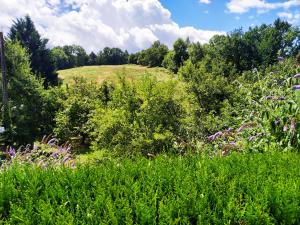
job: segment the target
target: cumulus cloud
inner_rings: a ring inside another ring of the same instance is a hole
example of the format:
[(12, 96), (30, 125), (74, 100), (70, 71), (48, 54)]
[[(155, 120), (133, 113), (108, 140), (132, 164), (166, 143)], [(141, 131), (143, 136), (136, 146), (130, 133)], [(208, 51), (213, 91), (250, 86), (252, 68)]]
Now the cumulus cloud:
[(211, 3), (211, 0), (199, 0), (200, 3), (209, 4)]
[(181, 27), (172, 20), (170, 11), (164, 8), (158, 0), (37, 0), (0, 0), (1, 4), (0, 17), (1, 15), (0, 25), (6, 33), (12, 24), (12, 21), (27, 14), (31, 16), (42, 36), (48, 38), (50, 46), (70, 44), (80, 44), (88, 51), (97, 51), (105, 46), (118, 47), (134, 52), (150, 46), (156, 40), (160, 40), (170, 47), (174, 41), (179, 37), (185, 38), (188, 37), (193, 41), (207, 42), (213, 35), (223, 33), (218, 31), (199, 30), (192, 27)]
[(277, 15), (282, 18), (286, 19), (289, 23), (294, 24), (296, 24), (300, 22), (300, 13), (284, 12), (279, 12)]
[(284, 9), (288, 9), (292, 7), (300, 6), (300, 0), (290, 0), (282, 2), (268, 2), (264, 0), (230, 0), (226, 5), (230, 13), (239, 13), (241, 14), (247, 12), (252, 9), (257, 9), (258, 13), (262, 13), (270, 10), (282, 8)]

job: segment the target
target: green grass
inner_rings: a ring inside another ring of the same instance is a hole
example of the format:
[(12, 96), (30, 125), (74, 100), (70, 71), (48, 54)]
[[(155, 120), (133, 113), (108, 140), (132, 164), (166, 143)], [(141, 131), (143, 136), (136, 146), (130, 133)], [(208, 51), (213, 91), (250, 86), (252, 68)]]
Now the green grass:
[(15, 165), (0, 174), (0, 224), (300, 224), (300, 155), (291, 153), (277, 153), (271, 154), (233, 155), (228, 157), (211, 159), (192, 156), (182, 157), (160, 157), (153, 160), (142, 158), (134, 160), (125, 159), (121, 161), (104, 159), (98, 166), (87, 165), (73, 169), (68, 168), (50, 169), (41, 169), (30, 166), (21, 166)]
[(126, 78), (133, 81), (147, 74), (150, 74), (157, 77), (158, 80), (164, 80), (173, 78), (174, 76), (164, 68), (149, 68), (136, 65), (116, 65), (112, 66), (88, 66), (58, 71), (59, 76), (63, 81), (65, 83), (70, 83), (74, 77), (81, 77), (85, 78), (89, 81), (98, 82), (96, 83), (101, 83), (106, 80), (109, 81), (114, 81), (117, 79), (119, 74), (125, 74)]

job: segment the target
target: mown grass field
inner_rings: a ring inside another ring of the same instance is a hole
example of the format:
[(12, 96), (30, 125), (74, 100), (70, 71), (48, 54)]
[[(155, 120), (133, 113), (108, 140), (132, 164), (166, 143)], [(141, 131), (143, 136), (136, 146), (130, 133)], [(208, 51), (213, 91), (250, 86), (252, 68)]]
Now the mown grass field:
[(275, 153), (273, 154), (252, 154), (240, 155), (234, 154), (228, 157), (204, 158), (198, 156), (176, 157), (167, 157), (161, 156), (153, 160), (144, 158), (116, 160), (103, 160), (97, 165), (76, 166), (78, 168), (40, 168), (22, 165), (14, 165), (6, 170), (0, 170), (0, 224), (300, 224), (300, 173), (299, 154), (289, 153)]
[(87, 66), (76, 68), (69, 69), (58, 71), (59, 76), (63, 81), (65, 83), (70, 83), (74, 77), (82, 77), (90, 81), (101, 83), (106, 80), (107, 81), (112, 81), (117, 80), (119, 75), (124, 75), (129, 80), (136, 80), (145, 75), (150, 74), (154, 76), (159, 80), (164, 80), (173, 78), (172, 74), (164, 68), (149, 68), (141, 66), (135, 65), (115, 65), (111, 66)]

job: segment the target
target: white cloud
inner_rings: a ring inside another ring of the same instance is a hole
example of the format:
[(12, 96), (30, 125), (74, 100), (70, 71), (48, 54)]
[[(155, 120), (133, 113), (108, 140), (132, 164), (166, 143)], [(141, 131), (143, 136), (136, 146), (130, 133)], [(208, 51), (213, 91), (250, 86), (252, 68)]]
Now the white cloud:
[(258, 13), (261, 13), (266, 12), (270, 10), (282, 8), (284, 9), (288, 9), (292, 7), (300, 6), (300, 0), (290, 0), (282, 2), (273, 2), (271, 3), (264, 0), (231, 0), (227, 3), (227, 7), (230, 13), (239, 13), (241, 14), (247, 12), (252, 9), (256, 9)]
[(106, 46), (115, 47), (119, 47), (133, 52), (150, 46), (152, 42), (159, 39), (170, 47), (175, 40), (179, 37), (185, 38), (188, 37), (193, 41), (207, 42), (213, 35), (222, 33), (215, 31), (200, 30), (192, 27), (179, 27), (171, 18), (171, 13), (160, 4), (159, 0), (56, 0), (0, 0), (1, 9), (0, 12), (0, 25), (6, 33), (12, 24), (12, 21), (25, 15), (29, 14), (35, 23), (38, 30), (42, 35), (50, 40), (50, 45), (80, 44), (88, 51), (97, 51)]
[(199, 0), (200, 3), (209, 4), (211, 3), (211, 0)]
[(286, 19), (289, 23), (294, 24), (296, 24), (300, 22), (300, 13), (283, 12), (279, 12), (277, 15), (282, 18)]

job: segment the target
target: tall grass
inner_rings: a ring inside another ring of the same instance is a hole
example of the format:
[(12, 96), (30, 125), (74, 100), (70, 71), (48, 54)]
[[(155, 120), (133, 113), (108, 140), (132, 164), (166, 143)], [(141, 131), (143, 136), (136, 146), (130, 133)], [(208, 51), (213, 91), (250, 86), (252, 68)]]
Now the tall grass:
[(226, 157), (212, 159), (193, 156), (175, 158), (159, 157), (153, 160), (142, 158), (134, 160), (125, 159), (121, 161), (102, 161), (98, 166), (92, 165), (79, 166), (75, 169), (67, 168), (48, 168), (44, 169), (31, 166), (13, 165), (0, 173), (0, 224), (300, 224), (300, 155), (291, 153), (275, 153), (271, 154), (233, 155)]

